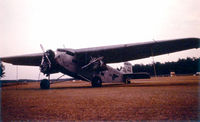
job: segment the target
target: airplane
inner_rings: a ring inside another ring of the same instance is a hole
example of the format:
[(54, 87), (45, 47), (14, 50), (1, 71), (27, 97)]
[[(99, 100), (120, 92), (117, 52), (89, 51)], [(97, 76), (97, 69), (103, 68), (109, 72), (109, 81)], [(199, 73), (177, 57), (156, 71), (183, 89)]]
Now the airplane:
[[(112, 63), (125, 62), (132, 60), (140, 59), (164, 54), (168, 54), (174, 52), (195, 48), (200, 48), (200, 38), (183, 38), (179, 39), (173, 39), (169, 40), (153, 41), (140, 43), (122, 44), (109, 46), (105, 46), (89, 48), (76, 49), (66, 48), (58, 48), (56, 52), (49, 50), (45, 51), (42, 45), (40, 45), (42, 49), (43, 53), (32, 54), (24, 55), (17, 56), (5, 57), (0, 58), (2, 62), (10, 63), (14, 65), (36, 66), (40, 66), (40, 71), (46, 75), (49, 79), (44, 79), (40, 81), (40, 89), (50, 89), (50, 76), (51, 74), (60, 72), (69, 76), (86, 81), (91, 82), (92, 87), (101, 87), (102, 83), (111, 82), (117, 82), (130, 83), (130, 78), (134, 78), (134, 75), (132, 75), (132, 71), (126, 72), (115, 69), (106, 64)], [(125, 64), (130, 66), (128, 63)], [(143, 74), (148, 77), (148, 75)]]

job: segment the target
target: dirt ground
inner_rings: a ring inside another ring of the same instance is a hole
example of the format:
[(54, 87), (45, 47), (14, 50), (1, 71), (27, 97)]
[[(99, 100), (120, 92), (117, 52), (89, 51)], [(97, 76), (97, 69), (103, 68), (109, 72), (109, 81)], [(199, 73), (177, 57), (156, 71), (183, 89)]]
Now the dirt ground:
[(200, 78), (196, 76), (178, 76), (174, 77), (161, 77), (142, 80), (135, 80), (130, 84), (106, 83), (100, 88), (92, 88), (88, 82), (79, 81), (73, 82), (64, 82), (51, 85), (51, 89), (47, 90), (39, 90), (39, 83), (27, 83), (2, 87), (1, 94), (1, 118), (3, 121), (22, 120), (30, 120), (34, 121), (39, 120), (48, 120), (52, 121), (61, 120), (65, 121), (70, 120), (82, 120), (87, 121), (91, 120), (93, 121), (98, 120), (102, 121), (107, 120), (199, 120), (199, 92), (199, 86)]

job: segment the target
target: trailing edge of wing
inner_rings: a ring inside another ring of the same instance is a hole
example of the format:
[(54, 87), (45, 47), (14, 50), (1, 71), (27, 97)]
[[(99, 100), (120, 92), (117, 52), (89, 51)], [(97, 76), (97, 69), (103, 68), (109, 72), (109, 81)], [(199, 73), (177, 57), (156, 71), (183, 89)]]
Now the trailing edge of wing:
[(198, 38), (185, 38), (181, 39), (168, 40), (158, 41), (154, 41), (143, 43), (138, 43), (126, 44), (110, 46), (100, 47), (93, 48), (77, 49), (76, 52), (77, 57), (78, 57), (86, 62), (91, 59), (89, 58), (91, 57), (96, 57), (103, 56), (106, 63), (115, 63), (138, 59), (145, 58), (149, 57), (153, 55), (154, 56), (170, 53), (185, 50), (195, 48), (199, 48), (200, 46), (200, 39)]
[[(103, 55), (105, 63), (115, 63), (145, 58), (152, 56), (155, 56), (174, 52), (195, 48), (199, 48), (200, 46), (200, 39), (198, 38), (184, 38), (182, 39), (167, 40), (159, 41), (153, 41), (144, 43), (140, 43), (124, 44), (111, 46), (97, 47), (93, 48), (77, 49), (63, 50), (66, 51), (71, 55), (76, 55), (78, 60), (81, 64), (88, 63), (92, 56), (93, 57), (102, 57)], [(41, 63), (43, 53), (38, 53), (40, 54), (34, 54), (18, 56), (9, 57), (5, 57), (1, 58), (2, 61), (16, 65), (20, 65), (39, 66)]]
[(43, 54), (44, 53), (37, 53), (39, 54), (35, 54), (23, 55), (19, 56), (5, 57), (4, 57), (0, 59), (4, 62), (9, 63), (16, 65), (22, 65), (35, 66), (39, 66), (41, 63), (42, 58)]

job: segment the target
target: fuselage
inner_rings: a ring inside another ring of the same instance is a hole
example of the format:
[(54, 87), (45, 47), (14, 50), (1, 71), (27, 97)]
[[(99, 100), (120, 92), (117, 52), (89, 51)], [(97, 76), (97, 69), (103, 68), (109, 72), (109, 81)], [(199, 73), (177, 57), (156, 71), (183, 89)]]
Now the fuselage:
[[(122, 82), (123, 80), (123, 73), (107, 65), (106, 64), (107, 70), (99, 72), (94, 72), (88, 69), (82, 69), (82, 66), (86, 64), (80, 64), (76, 57), (76, 55), (69, 54), (65, 52), (61, 51), (57, 51), (55, 58), (56, 61), (60, 67), (59, 70), (61, 72), (72, 77), (79, 78), (83, 79), (90, 82), (94, 77), (98, 77), (101, 78), (102, 82)], [(83, 58), (82, 60), (84, 60)]]

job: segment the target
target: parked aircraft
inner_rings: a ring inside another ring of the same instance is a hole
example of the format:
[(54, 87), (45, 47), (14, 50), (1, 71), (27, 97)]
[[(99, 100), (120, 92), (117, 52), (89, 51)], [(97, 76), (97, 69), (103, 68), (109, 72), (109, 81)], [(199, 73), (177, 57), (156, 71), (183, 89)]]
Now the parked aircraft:
[[(126, 68), (129, 72), (120, 71), (109, 66), (106, 64), (111, 63), (125, 62), (127, 61), (145, 58), (152, 56), (158, 56), (156, 55), (166, 54), (179, 51), (195, 48), (200, 48), (200, 38), (184, 38), (182, 39), (165, 40), (159, 41), (154, 41), (142, 43), (138, 43), (115, 45), (111, 46), (97, 47), (91, 48), (75, 49), (65, 48), (59, 49), (55, 52), (51, 50), (44, 51), (43, 47), (41, 46), (43, 53), (25, 55), (8, 57), (3, 57), (0, 59), (4, 62), (10, 63), (16, 65), (39, 66), (41, 72), (48, 76), (51, 74), (60, 72), (64, 74), (68, 75), (77, 79), (81, 79), (86, 81), (91, 82), (92, 87), (98, 87), (102, 86), (102, 83), (107, 82), (120, 82), (129, 83), (128, 80), (135, 77), (135, 75), (132, 75), (132, 70), (130, 70), (129, 64), (125, 64), (129, 67)], [(50, 89), (50, 79), (43, 79), (40, 83), (40, 89)]]

